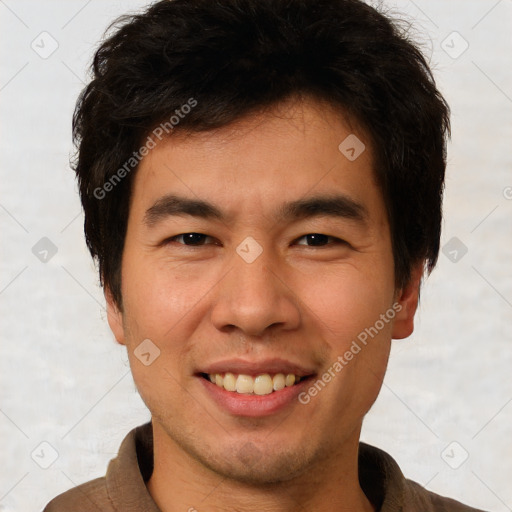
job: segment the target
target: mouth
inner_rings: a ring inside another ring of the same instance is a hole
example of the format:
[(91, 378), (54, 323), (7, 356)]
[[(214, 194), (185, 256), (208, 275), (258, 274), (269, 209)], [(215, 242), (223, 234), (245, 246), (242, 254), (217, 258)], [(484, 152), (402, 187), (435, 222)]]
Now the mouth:
[(297, 375), (293, 373), (274, 373), (276, 374), (265, 373), (254, 375), (239, 373), (226, 372), (224, 373), (200, 373), (199, 376), (207, 380), (226, 391), (239, 394), (264, 396), (272, 394), (293, 386), (297, 386), (299, 383), (314, 376), (312, 375)]
[(315, 370), (281, 358), (273, 358), (255, 361), (249, 361), (245, 359), (237, 358), (215, 362), (201, 368), (194, 374), (198, 379), (205, 394), (220, 410), (233, 416), (258, 417), (270, 416), (289, 408), (299, 403), (298, 396), (309, 384), (316, 374)]

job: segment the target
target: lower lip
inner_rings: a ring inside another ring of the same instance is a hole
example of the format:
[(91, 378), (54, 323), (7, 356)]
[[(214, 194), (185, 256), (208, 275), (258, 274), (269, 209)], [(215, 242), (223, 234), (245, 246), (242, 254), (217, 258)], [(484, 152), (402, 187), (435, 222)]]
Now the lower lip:
[(308, 384), (309, 378), (303, 380), (299, 383), (265, 395), (244, 394), (228, 391), (222, 388), (202, 377), (198, 377), (206, 391), (221, 408), (230, 413), (237, 416), (255, 417), (272, 415), (284, 409), (294, 403), (298, 403), (297, 397), (300, 393)]

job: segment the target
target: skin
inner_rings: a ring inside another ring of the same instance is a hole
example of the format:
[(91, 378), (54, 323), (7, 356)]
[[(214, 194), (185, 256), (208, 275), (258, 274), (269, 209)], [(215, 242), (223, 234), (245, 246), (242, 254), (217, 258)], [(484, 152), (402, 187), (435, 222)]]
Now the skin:
[[(338, 111), (313, 99), (292, 99), (264, 113), (255, 114), (217, 130), (186, 135), (178, 132), (160, 143), (142, 161), (135, 177), (122, 264), (122, 309), (117, 307), (106, 289), (108, 320), (117, 341), (127, 346), (134, 380), (153, 417), (155, 468), (147, 488), (162, 511), (272, 511), (313, 510), (370, 511), (375, 509), (359, 486), (357, 475), (358, 442), (363, 418), (378, 395), (385, 372), (392, 339), (411, 335), (423, 265), (417, 265), (406, 288), (397, 290), (394, 285), (394, 267), (389, 228), (383, 197), (373, 177), (371, 147), (366, 135)], [(225, 412), (209, 397), (195, 372), (213, 362), (237, 356), (248, 360), (276, 357), (292, 360), (323, 374), (361, 333), (397, 302), (402, 309), (306, 406), (297, 402), (267, 417), (247, 418)], [(290, 222), (278, 221), (275, 212), (282, 203), (316, 195), (341, 193), (365, 207), (365, 221), (325, 216)], [(188, 216), (168, 216), (150, 227), (144, 221), (147, 210), (162, 196), (170, 193), (214, 203), (230, 217), (225, 222)], [(338, 149), (338, 145), (352, 132), (366, 144), (366, 150), (352, 163)], [(258, 242), (264, 252), (250, 265), (235, 252), (238, 245), (249, 235)], [(160, 350), (160, 356), (147, 367), (133, 355), (141, 341), (149, 338)], [(185, 233), (204, 233), (202, 245), (186, 246), (183, 238), (169, 239)], [(331, 236), (327, 243), (315, 247), (304, 236), (313, 232)]]

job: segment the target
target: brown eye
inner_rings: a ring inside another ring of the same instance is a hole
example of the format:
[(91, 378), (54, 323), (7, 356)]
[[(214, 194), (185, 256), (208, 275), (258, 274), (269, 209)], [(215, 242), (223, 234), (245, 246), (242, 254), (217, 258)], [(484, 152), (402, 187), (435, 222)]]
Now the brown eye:
[[(193, 246), (198, 246), (207, 245), (203, 242), (210, 236), (201, 233), (189, 232), (191, 233), (186, 233), (178, 235), (168, 239), (165, 243), (173, 242), (175, 241), (181, 245), (190, 246), (195, 247)], [(182, 241), (179, 240), (182, 239)]]
[(337, 243), (344, 243), (344, 241), (334, 237), (327, 235), (316, 233), (312, 233), (303, 236), (297, 240), (305, 239), (307, 243), (298, 243), (298, 245), (306, 245), (310, 247), (322, 247), (328, 245), (334, 245), (328, 243), (329, 239), (333, 240)]

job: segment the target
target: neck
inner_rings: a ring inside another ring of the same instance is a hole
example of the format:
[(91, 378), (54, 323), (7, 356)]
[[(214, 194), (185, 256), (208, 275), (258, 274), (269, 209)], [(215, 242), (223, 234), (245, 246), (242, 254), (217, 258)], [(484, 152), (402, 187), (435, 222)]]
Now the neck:
[(358, 476), (358, 461), (359, 429), (348, 438), (344, 445), (303, 474), (284, 482), (255, 485), (240, 482), (218, 474), (206, 467), (183, 450), (154, 421), (153, 425), (154, 447), (154, 471), (147, 485), (150, 494), (162, 512), (222, 512), (226, 511), (251, 512), (264, 510), (268, 512), (295, 512), (297, 508), (319, 512), (337, 510), (341, 512), (375, 512), (374, 508), (360, 487)]

